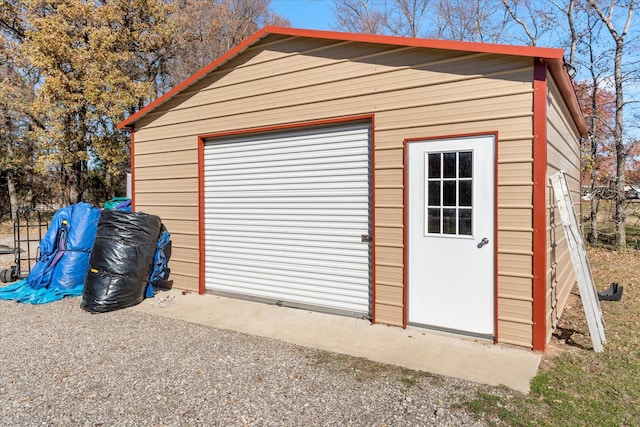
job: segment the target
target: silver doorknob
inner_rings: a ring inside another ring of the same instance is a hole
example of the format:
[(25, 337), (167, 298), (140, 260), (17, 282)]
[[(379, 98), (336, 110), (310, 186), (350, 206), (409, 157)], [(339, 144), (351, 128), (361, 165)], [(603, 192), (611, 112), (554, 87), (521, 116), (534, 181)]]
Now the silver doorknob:
[(483, 246), (488, 244), (489, 243), (489, 239), (485, 237), (486, 238), (483, 238), (477, 246), (478, 248), (482, 248)]

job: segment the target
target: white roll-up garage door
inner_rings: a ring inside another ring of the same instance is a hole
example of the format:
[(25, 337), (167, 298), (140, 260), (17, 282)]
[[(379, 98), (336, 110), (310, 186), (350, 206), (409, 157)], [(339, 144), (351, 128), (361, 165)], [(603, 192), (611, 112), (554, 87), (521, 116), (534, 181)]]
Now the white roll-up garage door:
[(274, 301), (286, 305), (301, 305), (360, 314), (369, 314), (370, 250), (366, 237), (370, 234), (370, 124), (351, 125), (274, 133), (211, 140), (205, 143), (204, 155), (205, 221), (205, 280), (207, 289), (217, 292)]

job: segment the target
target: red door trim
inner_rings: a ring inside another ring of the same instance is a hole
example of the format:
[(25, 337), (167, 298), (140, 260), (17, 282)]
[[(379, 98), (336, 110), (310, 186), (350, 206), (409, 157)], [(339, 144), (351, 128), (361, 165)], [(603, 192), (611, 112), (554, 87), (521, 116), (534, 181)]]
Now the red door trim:
[(494, 234), (493, 238), (494, 244), (494, 276), (493, 280), (494, 296), (494, 343), (498, 342), (498, 290), (497, 269), (498, 255), (497, 251), (498, 245), (498, 212), (497, 208), (498, 172), (498, 131), (457, 134), (412, 138), (408, 138), (403, 141), (403, 166), (404, 170), (403, 177), (403, 208), (404, 212), (403, 219), (403, 262), (404, 270), (403, 274), (404, 278), (403, 297), (403, 327), (406, 328), (408, 320), (408, 270), (409, 248), (408, 244), (409, 240), (408, 195), (409, 191), (408, 184), (409, 180), (408, 161), (408, 144), (414, 142), (455, 138), (459, 137), (490, 136), (494, 136)]

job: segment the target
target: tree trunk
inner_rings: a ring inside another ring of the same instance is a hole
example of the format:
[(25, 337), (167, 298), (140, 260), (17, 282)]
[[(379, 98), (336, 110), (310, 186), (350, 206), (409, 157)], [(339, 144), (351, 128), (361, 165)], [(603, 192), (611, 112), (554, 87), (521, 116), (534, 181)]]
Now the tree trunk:
[(614, 222), (616, 227), (616, 246), (620, 249), (626, 248), (626, 219), (625, 204), (626, 198), (624, 189), (625, 185), (625, 168), (627, 156), (625, 151), (625, 147), (618, 144), (616, 140), (617, 176), (614, 196), (615, 204)]
[[(591, 186), (590, 215), (590, 233), (588, 239), (590, 243), (597, 244), (599, 236), (597, 215), (599, 202), (599, 196), (596, 191), (597, 183), (597, 160), (599, 155), (598, 150), (598, 144), (599, 136), (597, 132), (598, 128), (596, 124), (596, 111), (598, 111), (598, 104), (597, 100), (598, 90), (598, 80), (594, 70), (594, 61), (592, 45), (590, 42), (589, 48), (590, 62), (590, 69), (592, 81), (591, 94), (591, 106), (590, 129), (589, 129), (591, 148), (590, 182)], [(591, 33), (589, 33), (590, 41), (592, 43)]]
[[(14, 172), (10, 167), (6, 172), (7, 185), (9, 196), (11, 217), (12, 221), (16, 221), (17, 217), (18, 202), (16, 188), (16, 184)], [(15, 155), (12, 144), (12, 140), (13, 136), (12, 131), (12, 123), (9, 114), (5, 114), (5, 140), (6, 152), (9, 159), (14, 159)]]
[(597, 244), (599, 236), (598, 229), (597, 213), (598, 211), (599, 197), (596, 192), (596, 173), (595, 168), (592, 168), (591, 175), (591, 188), (590, 211), (590, 230), (588, 240), (591, 244)]
[(17, 221), (17, 216), (18, 202), (15, 184), (15, 181), (12, 170), (7, 173), (7, 183), (10, 203), (11, 217), (12, 221)]
[(611, 10), (609, 16), (605, 14), (596, 0), (589, 0), (589, 4), (596, 12), (609, 31), (615, 43), (614, 71), (615, 97), (616, 110), (615, 115), (615, 124), (612, 134), (616, 150), (617, 174), (614, 197), (615, 203), (614, 221), (616, 229), (616, 245), (620, 250), (626, 246), (626, 230), (625, 195), (624, 188), (626, 183), (625, 168), (628, 155), (624, 143), (623, 120), (624, 98), (622, 68), (622, 58), (625, 45), (625, 39), (631, 24), (636, 0), (632, 0), (626, 5), (622, 7), (627, 7), (627, 17), (622, 31), (618, 32), (614, 26), (613, 17), (614, 2), (611, 3)]
[(616, 110), (615, 117), (614, 138), (616, 151), (617, 171), (617, 176), (615, 196), (615, 211), (614, 220), (616, 228), (616, 246), (621, 249), (626, 246), (626, 234), (625, 227), (626, 223), (625, 202), (625, 193), (624, 189), (626, 182), (625, 170), (627, 154), (623, 139), (623, 108), (624, 104), (622, 82), (622, 57), (624, 45), (622, 39), (616, 39), (616, 50), (614, 64), (614, 75), (616, 98)]

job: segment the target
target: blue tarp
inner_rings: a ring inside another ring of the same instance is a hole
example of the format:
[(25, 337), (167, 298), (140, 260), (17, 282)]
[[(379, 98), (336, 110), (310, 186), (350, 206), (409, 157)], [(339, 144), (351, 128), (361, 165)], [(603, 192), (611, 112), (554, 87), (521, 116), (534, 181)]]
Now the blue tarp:
[(82, 294), (84, 280), (89, 264), (91, 250), (95, 239), (100, 210), (87, 203), (82, 202), (58, 210), (51, 220), (51, 225), (40, 243), (40, 259), (34, 266), (26, 279), (7, 286), (0, 289), (0, 299), (6, 299), (35, 304), (45, 303), (61, 299), (67, 296), (76, 296)]
[[(97, 226), (101, 210), (87, 203), (82, 202), (58, 210), (51, 220), (51, 224), (40, 244), (40, 259), (31, 271), (27, 279), (32, 288), (67, 289), (82, 285), (88, 268), (91, 250), (95, 241)], [(59, 246), (66, 242), (63, 248)]]
[(82, 295), (83, 289), (83, 284), (72, 288), (61, 289), (55, 288), (42, 288), (36, 289), (30, 286), (27, 279), (24, 279), (8, 285), (4, 287), (0, 288), (0, 300), (13, 300), (20, 303), (41, 304), (47, 303), (60, 300), (66, 297), (73, 297)]
[(170, 241), (170, 234), (163, 225), (160, 236), (157, 242), (157, 246), (154, 256), (154, 261), (150, 276), (149, 282), (145, 291), (146, 298), (150, 298), (154, 296), (158, 288), (171, 287), (172, 281), (168, 283), (169, 269), (167, 268), (168, 260), (166, 249)]

